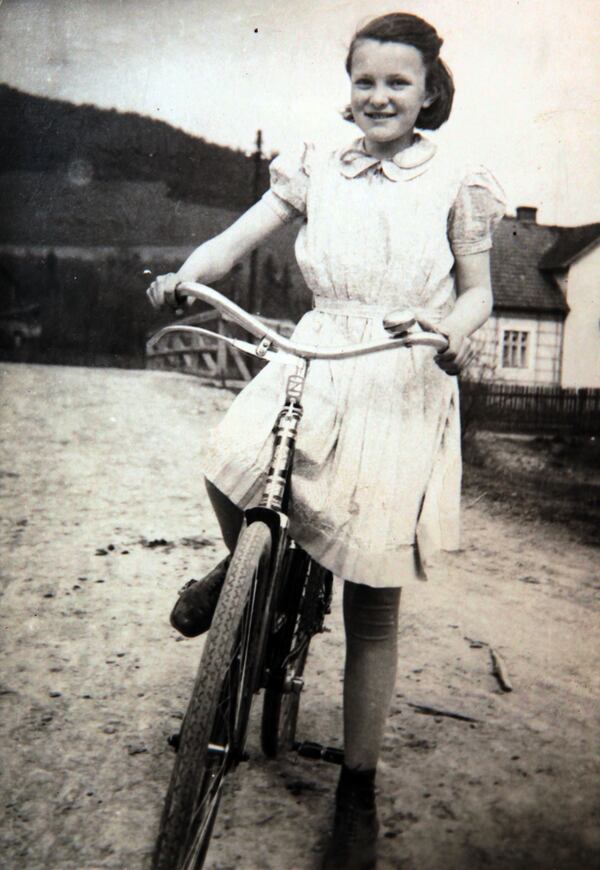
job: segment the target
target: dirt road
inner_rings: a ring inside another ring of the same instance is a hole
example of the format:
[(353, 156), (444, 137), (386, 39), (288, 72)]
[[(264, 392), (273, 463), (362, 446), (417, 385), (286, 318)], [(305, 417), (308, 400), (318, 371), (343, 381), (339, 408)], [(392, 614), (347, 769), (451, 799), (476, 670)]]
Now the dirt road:
[[(1, 759), (3, 817), (0, 834), (1, 865), (8, 870), (140, 870), (146, 868), (173, 756), (164, 738), (178, 727), (202, 642), (177, 638), (166, 619), (175, 592), (189, 576), (199, 576), (216, 561), (221, 550), (214, 521), (204, 499), (198, 468), (205, 433), (227, 406), (232, 395), (177, 374), (4, 364), (0, 368), (2, 387), (0, 475), (1, 482), (2, 609)], [(600, 866), (600, 580), (597, 549), (576, 544), (561, 527), (512, 521), (481, 500), (464, 506), (464, 550), (451, 559), (448, 580), (404, 591), (399, 681), (379, 776), (382, 827), (380, 869), (431, 870), (568, 870)], [(261, 760), (255, 729), (250, 738), (251, 759), (225, 799), (207, 864), (216, 870), (307, 870), (313, 866), (328, 827), (336, 770), (328, 765)], [(343, 648), (338, 594), (328, 631), (313, 645), (299, 727), (303, 737), (339, 744), (341, 711), (339, 695)], [(488, 643), (504, 656), (515, 691), (503, 694), (491, 672)], [(422, 714), (412, 705), (425, 705), (470, 717), (473, 721)]]

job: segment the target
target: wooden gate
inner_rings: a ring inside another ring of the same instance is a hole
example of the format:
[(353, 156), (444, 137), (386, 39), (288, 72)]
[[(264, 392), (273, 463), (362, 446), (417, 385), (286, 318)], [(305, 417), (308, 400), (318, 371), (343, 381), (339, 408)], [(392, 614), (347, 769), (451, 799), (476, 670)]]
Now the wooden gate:
[[(235, 348), (208, 336), (174, 332), (166, 334), (155, 346), (146, 348), (147, 367), (155, 369), (165, 369), (181, 371), (223, 384), (249, 381), (263, 364), (261, 360), (246, 356)], [(201, 326), (216, 333), (241, 338), (248, 338), (248, 334), (243, 330), (227, 315), (212, 310), (180, 320), (180, 324)], [(261, 321), (284, 336), (289, 338), (295, 326), (292, 321), (271, 319), (260, 317)]]

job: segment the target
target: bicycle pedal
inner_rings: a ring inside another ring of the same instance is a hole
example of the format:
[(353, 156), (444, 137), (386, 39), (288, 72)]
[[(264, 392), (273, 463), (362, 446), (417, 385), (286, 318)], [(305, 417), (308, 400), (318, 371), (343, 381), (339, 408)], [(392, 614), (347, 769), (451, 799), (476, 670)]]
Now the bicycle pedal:
[(286, 676), (283, 682), (282, 692), (289, 693), (298, 695), (301, 693), (304, 686), (304, 682), (303, 678), (295, 676)]
[(297, 755), (315, 760), (320, 760), (339, 765), (342, 765), (344, 761), (344, 754), (343, 750), (333, 747), (324, 746), (322, 744), (310, 741), (298, 742), (292, 743), (292, 749)]
[(240, 764), (238, 763), (246, 762), (250, 760), (250, 754), (245, 751), (231, 753), (231, 758), (235, 764)]

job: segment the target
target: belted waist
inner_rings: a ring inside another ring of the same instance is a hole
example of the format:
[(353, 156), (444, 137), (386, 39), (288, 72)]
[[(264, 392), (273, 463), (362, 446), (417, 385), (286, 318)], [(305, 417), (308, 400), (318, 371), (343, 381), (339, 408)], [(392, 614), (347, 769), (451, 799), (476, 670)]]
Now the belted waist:
[(365, 303), (358, 300), (346, 299), (336, 299), (318, 296), (315, 296), (313, 302), (313, 308), (324, 312), (338, 314), (351, 317), (360, 317), (366, 319), (382, 319), (394, 306), (386, 305)]
[(366, 303), (358, 300), (322, 297), (315, 295), (313, 299), (313, 309), (329, 313), (337, 314), (349, 317), (357, 317), (365, 319), (374, 319), (381, 320), (395, 310), (406, 310), (411, 312), (417, 319), (421, 316), (433, 324), (441, 320), (441, 312), (434, 309), (427, 309), (421, 306), (405, 306), (389, 303), (385, 305)]

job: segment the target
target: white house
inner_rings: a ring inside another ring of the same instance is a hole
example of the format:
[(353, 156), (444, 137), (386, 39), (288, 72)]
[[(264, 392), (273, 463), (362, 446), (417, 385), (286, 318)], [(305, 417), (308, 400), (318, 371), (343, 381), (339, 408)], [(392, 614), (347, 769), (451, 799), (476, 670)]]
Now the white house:
[(537, 223), (535, 207), (519, 207), (515, 217), (505, 217), (495, 233), (491, 261), (495, 304), (493, 315), (477, 335), (481, 347), (480, 360), (486, 379), (524, 385), (600, 388), (600, 223), (573, 227), (544, 226)]

